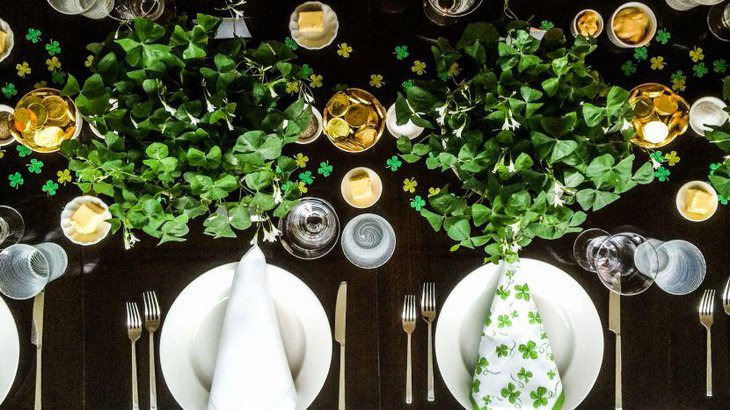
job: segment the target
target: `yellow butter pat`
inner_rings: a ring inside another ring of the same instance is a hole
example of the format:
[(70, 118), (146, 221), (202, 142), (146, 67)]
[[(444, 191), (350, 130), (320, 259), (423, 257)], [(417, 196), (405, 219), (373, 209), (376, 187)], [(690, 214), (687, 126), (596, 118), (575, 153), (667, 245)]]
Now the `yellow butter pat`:
[(6, 48), (6, 43), (7, 33), (3, 32), (5, 31), (0, 30), (0, 54), (2, 54), (5, 52)]
[(324, 25), (324, 15), (323, 11), (303, 11), (299, 13), (298, 20), (299, 30), (302, 32), (319, 32), (323, 31)]
[(687, 192), (687, 199), (685, 209), (686, 212), (702, 215), (706, 215), (711, 212), (714, 204), (714, 199), (711, 194), (703, 190), (691, 188)]
[(70, 219), (71, 222), (79, 233), (84, 234), (89, 234), (95, 232), (105, 219), (104, 215), (105, 211), (104, 209), (94, 203), (90, 202), (81, 205), (73, 214)]
[(373, 192), (370, 178), (367, 173), (363, 173), (354, 176), (350, 178), (350, 187), (351, 193), (353, 200), (357, 201), (364, 200), (372, 196)]

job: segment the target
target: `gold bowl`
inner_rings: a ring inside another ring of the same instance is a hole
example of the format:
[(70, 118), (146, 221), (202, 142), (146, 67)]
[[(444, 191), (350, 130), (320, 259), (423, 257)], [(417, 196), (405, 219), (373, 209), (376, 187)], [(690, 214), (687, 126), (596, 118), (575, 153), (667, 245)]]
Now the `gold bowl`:
[(72, 99), (61, 95), (61, 91), (51, 88), (38, 88), (24, 95), (18, 102), (12, 115), (9, 119), (12, 135), (17, 141), (35, 152), (47, 153), (59, 151), (62, 141), (74, 139), (79, 135), (83, 122), (81, 115)]
[(634, 117), (632, 124), (637, 133), (630, 141), (639, 146), (653, 149), (662, 147), (672, 142), (677, 136), (681, 135), (688, 129), (689, 121), (689, 105), (686, 100), (664, 85), (656, 83), (647, 83), (635, 87), (630, 93), (629, 101), (634, 110)]
[(358, 88), (349, 88), (333, 95), (328, 102), (323, 113), (324, 133), (334, 145), (344, 151), (353, 153), (362, 152), (374, 146), (379, 140), (385, 128), (385, 109), (371, 93)]

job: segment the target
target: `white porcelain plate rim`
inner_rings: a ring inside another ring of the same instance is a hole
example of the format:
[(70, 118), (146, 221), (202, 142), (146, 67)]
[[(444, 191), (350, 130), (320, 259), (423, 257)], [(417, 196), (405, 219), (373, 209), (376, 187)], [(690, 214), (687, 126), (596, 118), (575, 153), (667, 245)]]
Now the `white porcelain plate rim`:
[(4, 300), (0, 296), (0, 361), (3, 365), (0, 368), (0, 404), (4, 401), (12, 386), (17, 373), (19, 361), (19, 337), (16, 325), (10, 310)]

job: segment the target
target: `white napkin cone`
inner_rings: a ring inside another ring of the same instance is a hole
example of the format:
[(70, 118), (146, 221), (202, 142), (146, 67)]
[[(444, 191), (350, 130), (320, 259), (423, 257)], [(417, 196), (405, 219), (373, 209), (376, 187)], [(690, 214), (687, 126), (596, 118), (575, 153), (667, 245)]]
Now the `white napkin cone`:
[(265, 256), (258, 247), (254, 246), (243, 257), (238, 265), (233, 279), (230, 296), (225, 314), (207, 410), (231, 410), (235, 409), (268, 410), (294, 410), (297, 404), (297, 393), (287, 360), (269, 287)]

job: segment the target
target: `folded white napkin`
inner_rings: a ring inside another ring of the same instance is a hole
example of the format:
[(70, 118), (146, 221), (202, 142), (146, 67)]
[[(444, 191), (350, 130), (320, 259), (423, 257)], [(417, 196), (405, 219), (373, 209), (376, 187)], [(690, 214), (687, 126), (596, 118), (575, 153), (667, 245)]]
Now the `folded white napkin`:
[(522, 272), (518, 265), (502, 264), (502, 272), (494, 298), (483, 329), (479, 350), (479, 358), (474, 370), (471, 398), (473, 409), (513, 409), (517, 408), (550, 409), (561, 409), (564, 399), (563, 388), (549, 341), (528, 284), (529, 274), (539, 275), (540, 272)]
[(287, 360), (269, 287), (265, 257), (258, 247), (254, 246), (243, 257), (238, 265), (233, 279), (230, 296), (225, 314), (208, 405), (208, 410), (231, 410), (235, 409), (268, 410), (294, 410), (297, 403), (297, 394)]

